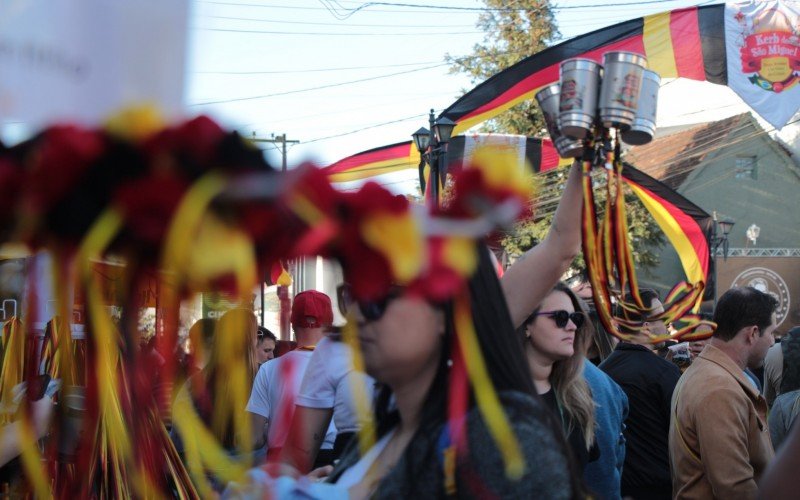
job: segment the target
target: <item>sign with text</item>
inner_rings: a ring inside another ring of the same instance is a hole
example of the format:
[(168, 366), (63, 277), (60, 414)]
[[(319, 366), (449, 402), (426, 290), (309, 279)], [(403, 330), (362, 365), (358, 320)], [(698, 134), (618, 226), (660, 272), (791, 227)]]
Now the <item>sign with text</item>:
[(725, 19), (728, 85), (750, 106), (776, 129), (781, 129), (800, 108), (800, 4), (780, 0), (770, 0), (752, 1), (726, 4)]
[(187, 0), (118, 2), (99, 0), (83, 0), (77, 3), (69, 0), (10, 0), (0, 2), (0, 118), (9, 121), (20, 121), (35, 127), (58, 121), (76, 121), (86, 124), (96, 124), (125, 106), (145, 104), (154, 105), (168, 117), (179, 115), (183, 104), (188, 5)]

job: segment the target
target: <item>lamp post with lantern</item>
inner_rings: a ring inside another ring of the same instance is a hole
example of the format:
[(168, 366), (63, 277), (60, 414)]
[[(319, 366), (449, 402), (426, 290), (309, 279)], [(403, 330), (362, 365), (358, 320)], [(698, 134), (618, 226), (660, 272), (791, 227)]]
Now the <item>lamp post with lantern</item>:
[(718, 295), (717, 258), (718, 251), (721, 245), (722, 249), (723, 259), (727, 260), (729, 244), (728, 236), (735, 223), (732, 219), (728, 219), (718, 220), (716, 210), (712, 215), (713, 223), (711, 229), (712, 230), (710, 244), (711, 242), (711, 257), (714, 263), (713, 273), (714, 287), (714, 307), (716, 307)]
[(412, 134), (413, 141), (421, 157), (420, 168), (420, 184), (424, 193), (425, 185), (423, 174), (423, 169), (426, 162), (431, 168), (430, 180), (431, 184), (431, 195), (430, 202), (433, 207), (438, 207), (440, 192), (442, 168), (446, 165), (447, 147), (456, 123), (445, 117), (435, 119), (433, 108), (429, 114), (429, 130), (423, 127)]

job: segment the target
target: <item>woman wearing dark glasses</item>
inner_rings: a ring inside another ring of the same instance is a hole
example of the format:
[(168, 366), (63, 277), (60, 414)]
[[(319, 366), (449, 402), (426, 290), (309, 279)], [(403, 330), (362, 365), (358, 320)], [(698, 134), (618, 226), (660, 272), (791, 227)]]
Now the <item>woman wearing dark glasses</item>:
[[(470, 410), (467, 417), (467, 453), (458, 458), (449, 490), (444, 465), (448, 434), (446, 426), (451, 363), (450, 347), (454, 333), (452, 308), (447, 304), (432, 304), (422, 298), (405, 294), (402, 289), (395, 289), (382, 300), (373, 302), (350, 302), (350, 314), (358, 323), (358, 335), (367, 372), (384, 385), (375, 402), (378, 442), (361, 458), (356, 445), (351, 446), (329, 478), (337, 487), (347, 489), (351, 498), (429, 498), (455, 495), (461, 497), (498, 497), (576, 498), (581, 488), (577, 475), (571, 471), (565, 443), (547, 408), (533, 396), (534, 389), (518, 338), (513, 335), (514, 331), (497, 277), (486, 248), (481, 247), (479, 269), (469, 282), (474, 326), (488, 372), (524, 454), (526, 469), (521, 479), (507, 478), (500, 452), (477, 408)], [(474, 406), (474, 394), (469, 404)]]
[(486, 248), (481, 246), (479, 268), (469, 282), (473, 322), (488, 373), (524, 455), (526, 466), (522, 478), (515, 479), (507, 477), (501, 454), (475, 404), (474, 393), (468, 398), (467, 452), (456, 459), (454, 477), (446, 473), (447, 425), (454, 315), (450, 304), (433, 304), (420, 297), (408, 295), (400, 288), (391, 289), (381, 300), (359, 303), (348, 299), (345, 287), (340, 292), (340, 302), (349, 306), (350, 317), (356, 320), (366, 371), (383, 385), (375, 403), (378, 442), (362, 457), (353, 442), (328, 480), (338, 491), (345, 491), (353, 498), (378, 497), (407, 498), (458, 497), (579, 498), (584, 494), (578, 471), (572, 467), (560, 427), (536, 393), (520, 339), (513, 332), (544, 299), (580, 250), (581, 165), (574, 163), (548, 236), (509, 269), (500, 284)]
[(589, 462), (598, 458), (599, 453), (594, 443), (594, 405), (590, 389), (583, 375), (584, 355), (591, 339), (591, 328), (587, 315), (582, 311), (578, 297), (565, 285), (559, 282), (544, 299), (541, 304), (525, 321), (518, 331), (523, 338), (525, 353), (536, 390), (558, 419), (572, 451), (581, 469)]

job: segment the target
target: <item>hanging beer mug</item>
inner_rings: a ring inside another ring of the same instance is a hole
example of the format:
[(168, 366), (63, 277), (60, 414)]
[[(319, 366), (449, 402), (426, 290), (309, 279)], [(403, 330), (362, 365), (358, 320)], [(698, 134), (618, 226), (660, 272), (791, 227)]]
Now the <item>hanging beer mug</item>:
[(638, 54), (627, 52), (609, 52), (604, 55), (604, 75), (599, 98), (599, 118), (605, 128), (617, 127), (623, 130), (629, 129), (635, 117), (640, 93), (642, 76), (646, 66), (646, 58)]
[(649, 143), (653, 139), (656, 128), (656, 120), (658, 96), (660, 85), (660, 76), (656, 73), (650, 70), (645, 70), (643, 74), (641, 91), (638, 103), (638, 108), (634, 119), (630, 129), (622, 132), (621, 137), (624, 142), (633, 145), (641, 145)]
[(542, 111), (548, 133), (560, 156), (564, 158), (576, 158), (581, 156), (583, 152), (583, 147), (581, 141), (568, 138), (562, 135), (558, 125), (560, 86), (557, 82), (548, 86), (536, 93), (535, 97)]
[(561, 132), (566, 137), (578, 139), (583, 139), (592, 129), (596, 114), (599, 84), (601, 76), (601, 66), (593, 60), (580, 58), (563, 61), (560, 66), (560, 91), (558, 125)]

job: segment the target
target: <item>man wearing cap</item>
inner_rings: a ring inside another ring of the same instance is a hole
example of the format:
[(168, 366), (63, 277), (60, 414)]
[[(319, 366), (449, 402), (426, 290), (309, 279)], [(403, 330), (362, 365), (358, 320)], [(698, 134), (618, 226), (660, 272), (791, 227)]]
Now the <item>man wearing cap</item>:
[[(296, 397), (309, 361), (317, 343), (324, 338), (326, 329), (330, 326), (333, 320), (333, 312), (330, 298), (326, 294), (313, 290), (300, 292), (294, 299), (291, 312), (291, 321), (297, 343), (297, 349), (264, 363), (260, 368), (254, 381), (250, 398), (246, 410), (251, 413), (254, 435), (254, 448), (261, 448), (266, 442), (268, 459), (277, 459), (285, 442), (294, 411)], [(332, 422), (328, 429), (317, 462), (325, 462), (327, 454), (332, 453), (336, 430)]]
[(719, 298), (713, 317), (718, 326), (705, 348), (680, 379), (672, 399), (669, 443), (673, 488), (676, 498), (693, 498), (752, 499), (758, 495), (757, 483), (774, 454), (767, 423), (767, 402), (744, 372), (747, 367), (754, 369), (762, 365), (767, 351), (774, 341), (773, 334), (776, 327), (775, 313), (778, 303), (773, 297), (752, 287), (731, 288)]

